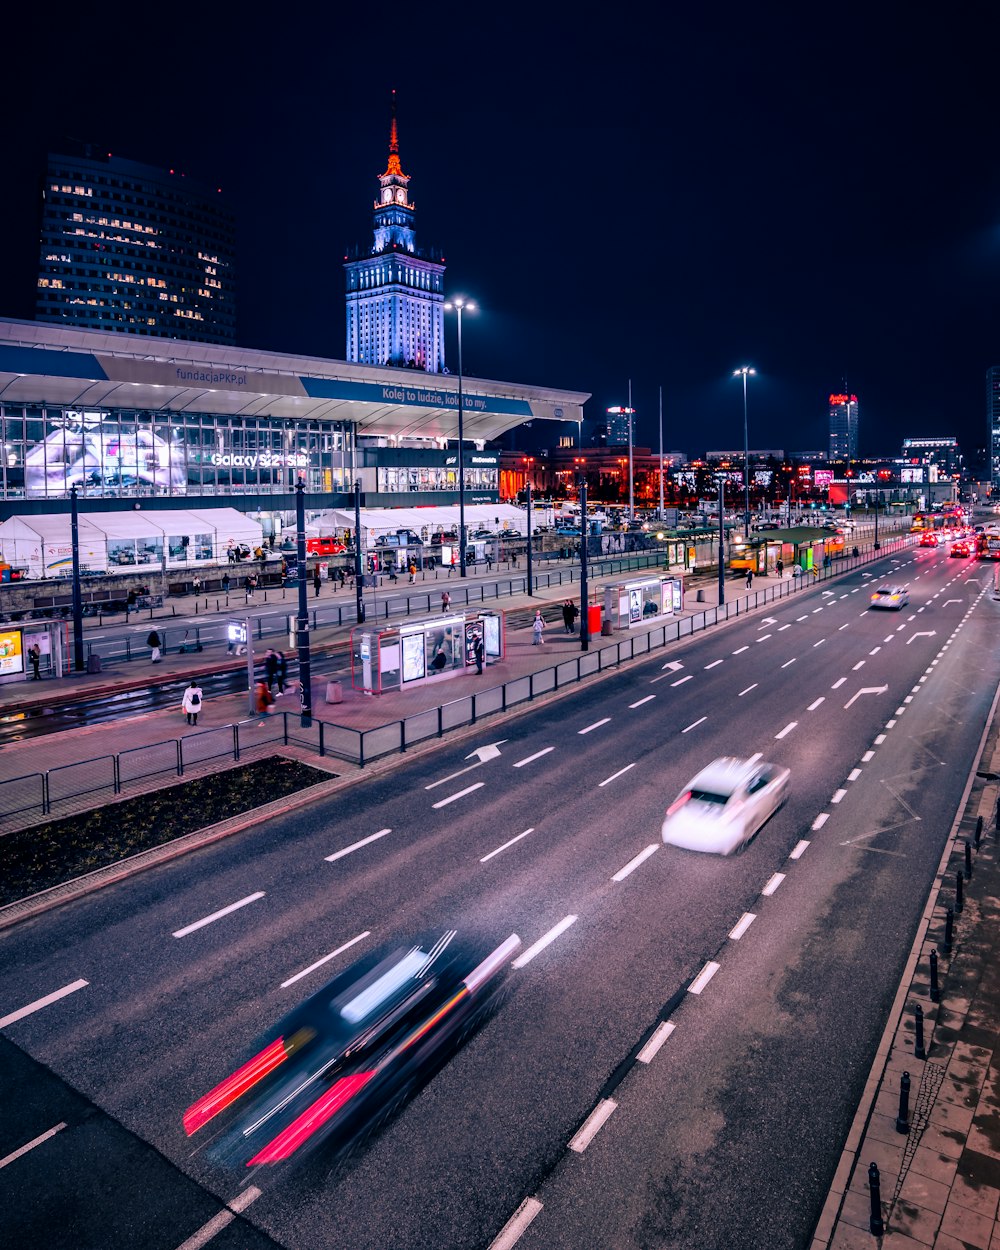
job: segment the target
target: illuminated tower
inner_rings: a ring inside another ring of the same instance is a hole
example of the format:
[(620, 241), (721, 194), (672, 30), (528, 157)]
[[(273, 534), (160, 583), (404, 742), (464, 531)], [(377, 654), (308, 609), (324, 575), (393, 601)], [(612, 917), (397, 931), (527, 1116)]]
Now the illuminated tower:
[(839, 393), (829, 395), (829, 460), (846, 462), (857, 459), (858, 447), (858, 400), (855, 394)]
[(389, 155), (386, 171), (379, 177), (380, 190), (373, 212), (374, 240), (369, 253), (345, 256), (346, 294), (346, 358), (349, 362), (410, 368), (435, 374), (444, 371), (443, 285), (445, 268), (443, 258), (416, 248), (414, 223), (415, 209), (408, 196), (409, 176), (402, 171), (399, 154), (395, 95), (393, 91)]

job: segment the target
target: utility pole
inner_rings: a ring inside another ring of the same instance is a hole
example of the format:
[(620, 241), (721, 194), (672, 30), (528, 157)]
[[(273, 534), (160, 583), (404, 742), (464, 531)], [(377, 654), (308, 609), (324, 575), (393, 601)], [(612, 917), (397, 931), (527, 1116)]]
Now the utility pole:
[[(306, 727), (312, 724), (311, 691), (311, 664), (308, 607), (304, 505), (305, 482), (300, 478), (296, 485), (296, 510), (298, 581), (298, 614), (296, 632), (299, 670), (301, 725)], [(250, 634), (248, 621), (248, 655), (250, 652)]]

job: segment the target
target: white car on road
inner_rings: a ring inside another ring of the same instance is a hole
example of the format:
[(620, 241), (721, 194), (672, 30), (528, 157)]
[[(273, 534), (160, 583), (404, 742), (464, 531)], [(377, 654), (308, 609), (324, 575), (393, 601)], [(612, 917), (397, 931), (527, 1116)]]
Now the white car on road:
[(787, 798), (790, 769), (765, 762), (757, 756), (750, 759), (722, 757), (714, 761), (696, 775), (667, 810), (662, 827), (662, 839), (664, 843), (682, 848), (726, 855), (738, 850), (750, 840)]

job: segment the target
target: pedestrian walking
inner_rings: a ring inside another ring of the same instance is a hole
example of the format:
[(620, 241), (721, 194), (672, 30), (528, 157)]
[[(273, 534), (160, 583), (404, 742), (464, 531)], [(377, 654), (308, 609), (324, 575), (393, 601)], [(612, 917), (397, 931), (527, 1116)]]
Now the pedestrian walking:
[(492, 571), (493, 556), (491, 549), (487, 548), (486, 553), (486, 558), (488, 573)]
[(36, 642), (28, 649), (28, 656), (32, 666), (32, 680), (40, 680), (40, 673), (39, 669), (40, 663), (40, 648)]
[(475, 635), (473, 645), (473, 652), (477, 670), (477, 675), (482, 675), (485, 655), (484, 641), (482, 632), (478, 631)]
[(562, 614), (564, 622), (564, 631), (569, 634), (573, 633), (575, 614), (574, 605), (570, 599), (566, 599), (563, 603), (562, 608)]
[(532, 625), (532, 645), (541, 645), (545, 623), (540, 611), (536, 609), (535, 616)]
[(196, 596), (200, 595), (202, 587), (202, 582), (199, 576), (196, 574), (192, 581), (192, 591)]
[(753, 577), (753, 570), (748, 567), (746, 574), (746, 586), (748, 590), (752, 587)]
[(162, 642), (160, 636), (156, 630), (152, 630), (147, 638), (147, 644), (151, 649), (151, 663), (160, 663)]
[(313, 583), (315, 596), (319, 597), (321, 585), (321, 578), (318, 564), (313, 571)]
[(285, 693), (288, 671), (288, 664), (287, 657), (281, 652), (276, 652), (276, 677), (279, 697)]
[(254, 703), (254, 708), (258, 718), (258, 724), (263, 725), (267, 718), (271, 707), (275, 701), (274, 697), (269, 690), (265, 681), (260, 680), (255, 684)]
[(449, 592), (446, 590), (442, 592), (441, 598), (442, 608), (442, 613), (446, 614), (450, 607), (451, 601)]
[(776, 570), (779, 578), (783, 578), (783, 572), (784, 566), (783, 561), (780, 557), (776, 562)]
[(278, 658), (273, 648), (268, 648), (265, 657), (264, 663), (265, 681), (269, 691), (271, 690), (276, 679), (278, 671)]
[(228, 595), (230, 587), (230, 576), (227, 571), (222, 577), (221, 582), (221, 587), (224, 594)]
[(182, 701), (182, 709), (186, 715), (188, 725), (196, 726), (203, 699), (203, 693), (196, 680), (192, 678), (189, 687), (185, 689)]
[(450, 578), (456, 566), (456, 554), (453, 548), (451, 554), (448, 572), (449, 579)]
[(247, 574), (244, 579), (245, 602), (249, 604), (252, 598), (254, 591), (254, 574)]
[(408, 568), (409, 578), (409, 583), (414, 583), (417, 570), (416, 564), (411, 561)]

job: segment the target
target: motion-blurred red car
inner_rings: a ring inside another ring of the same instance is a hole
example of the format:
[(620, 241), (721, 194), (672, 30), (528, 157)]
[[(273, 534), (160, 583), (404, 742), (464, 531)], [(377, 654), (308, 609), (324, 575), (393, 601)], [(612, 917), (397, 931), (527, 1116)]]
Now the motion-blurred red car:
[(924, 547), (932, 547), (936, 548), (940, 542), (938, 534), (932, 531), (927, 531), (920, 536), (919, 546)]
[(949, 554), (952, 557), (968, 558), (971, 554), (970, 543), (966, 540), (962, 539), (952, 543)]

